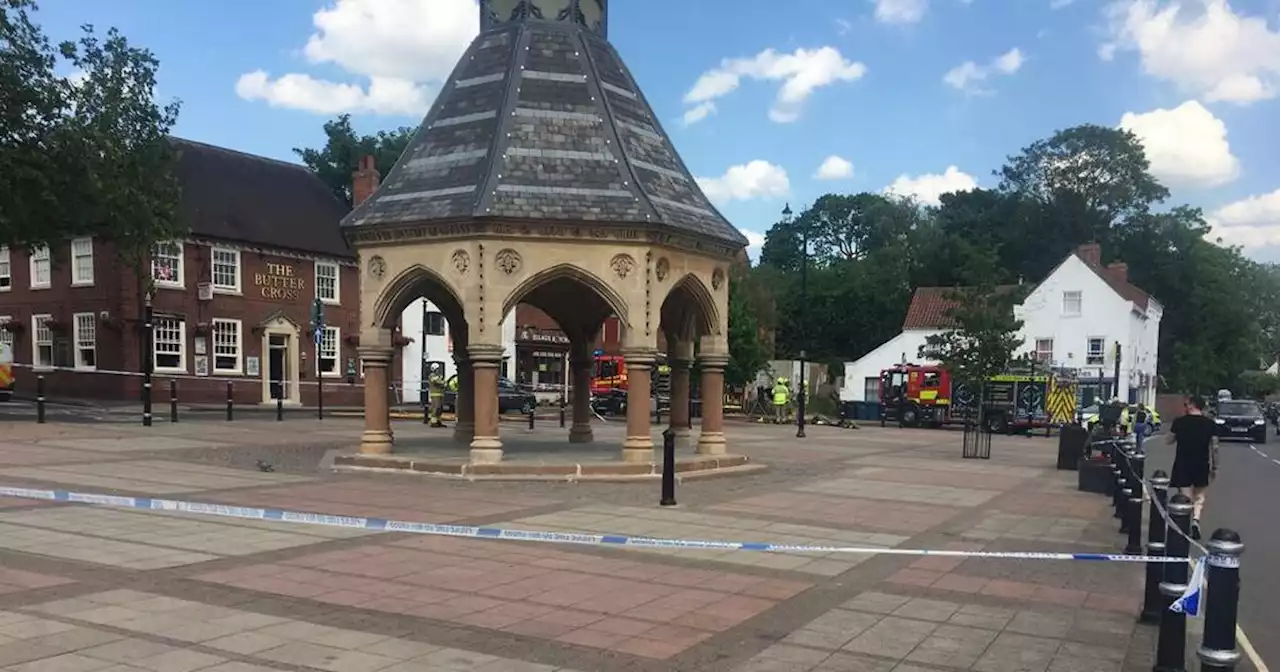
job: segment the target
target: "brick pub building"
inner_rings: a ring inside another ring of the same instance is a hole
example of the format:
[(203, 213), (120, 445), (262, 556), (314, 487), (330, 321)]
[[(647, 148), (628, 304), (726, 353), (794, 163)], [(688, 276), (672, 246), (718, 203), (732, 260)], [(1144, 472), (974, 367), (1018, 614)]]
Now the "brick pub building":
[[(177, 380), (180, 403), (215, 403), (223, 401), (230, 381), (237, 405), (273, 404), (277, 396), (290, 405), (317, 403), (317, 379), (323, 379), (326, 405), (359, 405), (363, 397), (356, 355), (359, 287), (355, 258), (338, 228), (349, 208), (305, 167), (189, 141), (175, 140), (180, 156), (175, 170), (182, 192), (178, 215), (189, 230), (187, 239), (157, 245), (149, 267), (153, 279), (155, 400), (168, 401), (168, 378)], [(0, 337), (13, 344), (17, 393), (34, 395), (36, 373), (45, 375), (47, 395), (131, 401), (139, 399), (144, 344), (142, 322), (145, 287), (118, 258), (109, 239), (75, 239), (49, 250), (0, 249)], [(324, 302), (327, 327), (318, 345), (309, 329), (311, 305), (317, 296)]]

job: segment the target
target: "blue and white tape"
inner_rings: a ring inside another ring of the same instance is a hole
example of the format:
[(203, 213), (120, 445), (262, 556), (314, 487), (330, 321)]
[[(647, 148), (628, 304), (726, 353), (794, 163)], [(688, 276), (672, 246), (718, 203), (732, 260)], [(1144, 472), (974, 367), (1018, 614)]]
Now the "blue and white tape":
[(386, 532), (398, 532), (424, 535), (582, 545), (697, 550), (719, 550), (806, 553), (843, 553), (873, 555), (931, 556), (992, 559), (1125, 562), (1136, 563), (1180, 563), (1187, 559), (1156, 556), (1097, 553), (1017, 552), (886, 548), (878, 547), (796, 545), (758, 542), (668, 539), (609, 534), (576, 533), (438, 524), (353, 516), (345, 516), (200, 502), (16, 487), (0, 486), (0, 496), (152, 511), (180, 512), (199, 515), (285, 522)]

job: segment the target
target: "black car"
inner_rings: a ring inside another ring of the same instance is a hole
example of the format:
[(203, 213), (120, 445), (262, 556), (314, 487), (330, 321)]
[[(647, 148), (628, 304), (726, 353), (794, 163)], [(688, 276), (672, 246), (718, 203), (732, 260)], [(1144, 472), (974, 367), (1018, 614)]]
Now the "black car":
[[(526, 415), (533, 411), (537, 405), (536, 396), (531, 392), (522, 389), (514, 382), (506, 378), (499, 378), (498, 386), (499, 413), (517, 412)], [(447, 389), (442, 404), (442, 411), (447, 412), (456, 412), (456, 390)]]
[(1224, 439), (1247, 439), (1254, 443), (1265, 443), (1267, 439), (1265, 415), (1257, 402), (1242, 400), (1225, 400), (1218, 403), (1214, 418), (1219, 430), (1219, 438)]

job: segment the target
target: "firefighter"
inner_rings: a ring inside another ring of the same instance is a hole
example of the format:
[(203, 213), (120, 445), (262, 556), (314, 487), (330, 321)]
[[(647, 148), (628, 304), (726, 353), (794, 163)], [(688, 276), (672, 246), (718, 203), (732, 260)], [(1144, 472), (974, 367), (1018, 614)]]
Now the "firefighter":
[(436, 428), (444, 427), (441, 416), (445, 391), (445, 381), (439, 367), (433, 367), (428, 380), (429, 397), (431, 409), (431, 426)]
[(786, 413), (790, 398), (790, 390), (788, 380), (780, 376), (776, 381), (772, 389), (772, 398), (775, 414), (775, 423), (782, 424), (786, 422)]

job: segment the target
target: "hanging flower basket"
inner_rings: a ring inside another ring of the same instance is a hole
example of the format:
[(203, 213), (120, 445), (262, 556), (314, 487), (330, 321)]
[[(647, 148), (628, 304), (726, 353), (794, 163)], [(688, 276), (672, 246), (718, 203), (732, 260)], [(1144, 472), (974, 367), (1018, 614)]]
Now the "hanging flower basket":
[(51, 332), (60, 333), (64, 333), (70, 329), (69, 325), (65, 322), (57, 318), (52, 318), (45, 321), (45, 325)]
[(18, 334), (24, 331), (25, 327), (24, 323), (16, 321), (9, 321), (0, 325), (0, 328), (9, 333)]
[(210, 323), (205, 322), (201, 322), (196, 325), (193, 333), (197, 336), (208, 336), (211, 332), (211, 327)]
[(403, 348), (415, 341), (413, 338), (404, 336), (401, 334), (395, 334), (392, 339), (392, 346), (399, 348)]

